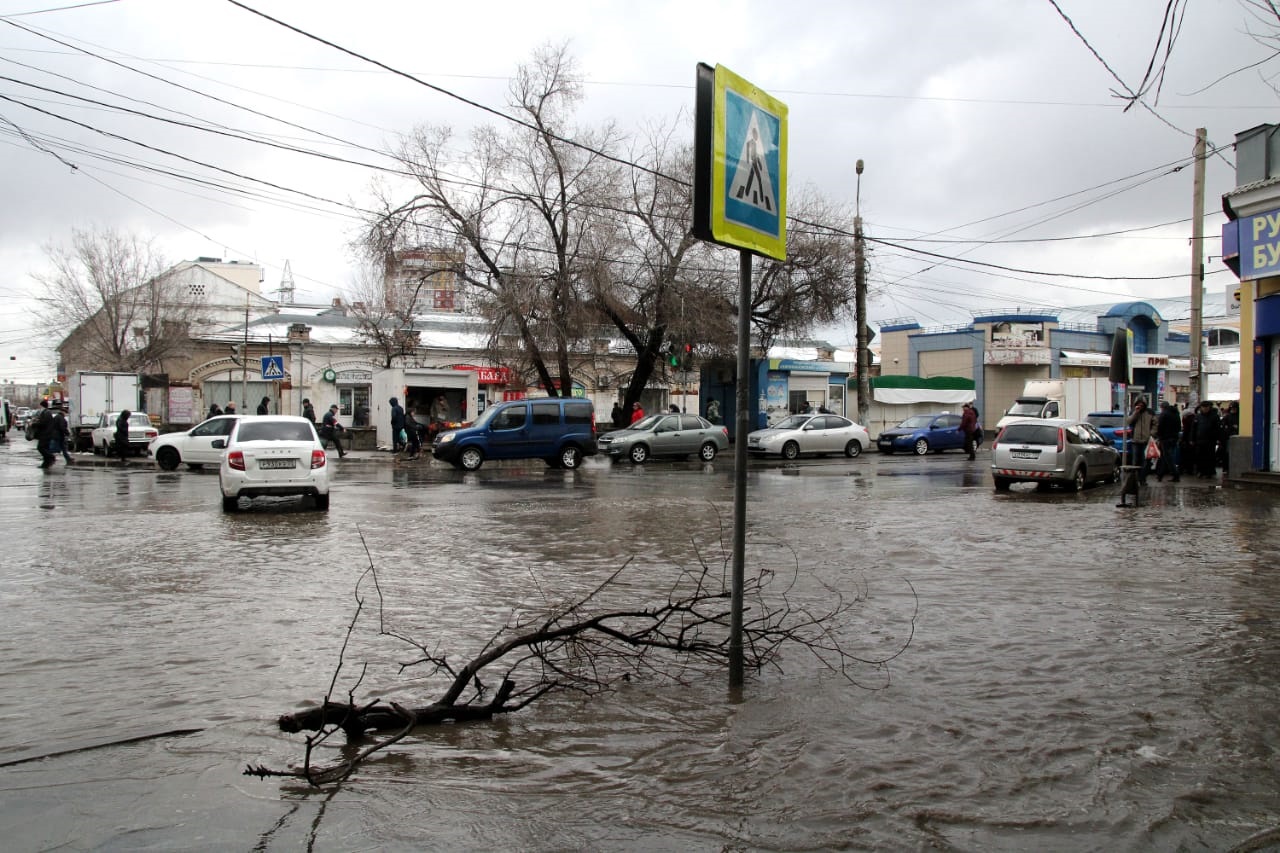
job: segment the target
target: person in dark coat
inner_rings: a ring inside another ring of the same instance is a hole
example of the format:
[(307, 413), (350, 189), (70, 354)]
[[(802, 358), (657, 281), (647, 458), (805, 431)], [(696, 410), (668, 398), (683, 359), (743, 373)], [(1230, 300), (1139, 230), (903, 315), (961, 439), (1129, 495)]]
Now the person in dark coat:
[(1239, 434), (1239, 404), (1235, 401), (1229, 401), (1221, 419), (1221, 433), (1217, 456), (1219, 464), (1225, 472), (1228, 467), (1228, 449), (1230, 438)]
[(343, 458), (346, 454), (343, 448), (341, 439), (344, 429), (337, 419), (339, 408), (337, 404), (333, 404), (323, 418), (319, 434), (321, 441), (322, 449), (327, 449), (328, 442), (332, 439), (338, 452), (339, 458)]
[(1220, 437), (1221, 425), (1217, 409), (1208, 401), (1202, 401), (1198, 407), (1194, 425), (1194, 434), (1197, 474), (1199, 478), (1213, 478), (1216, 474), (1216, 448)]
[(975, 435), (977, 427), (977, 410), (967, 401), (963, 406), (960, 429), (964, 437), (964, 450), (967, 454), (969, 461), (976, 460), (975, 447)]
[(70, 440), (70, 431), (68, 422), (62, 407), (51, 407), (51, 413), (53, 420), (54, 430), (50, 448), (51, 455), (55, 456), (60, 452), (67, 464), (71, 464), (72, 460), (68, 447)]
[(224, 409), (224, 413), (228, 415), (233, 415), (237, 414), (237, 409), (234, 401), (229, 401)]
[(303, 398), (303, 403), (302, 416), (314, 425), (316, 422), (316, 416), (314, 408), (309, 398)]
[(622, 429), (626, 425), (623, 411), (618, 401), (615, 401), (610, 416), (611, 423), (614, 429)]
[(115, 448), (119, 455), (122, 463), (126, 462), (130, 450), (129, 435), (129, 424), (132, 413), (126, 409), (121, 411), (116, 421), (114, 434)]
[(257, 407), (256, 413), (259, 415), (265, 415), (269, 414), (269, 403), (270, 401), (268, 396), (264, 396), (261, 400)]
[(32, 431), (37, 441), (37, 449), (42, 459), (41, 468), (48, 468), (53, 466), (55, 459), (52, 449), (55, 427), (53, 416), (47, 400), (40, 400), (41, 410), (32, 421)]
[(211, 404), (208, 412), (207, 417), (211, 418), (222, 415), (223, 411), (216, 402)]
[(397, 452), (403, 448), (404, 444), (401, 440), (401, 432), (405, 426), (405, 414), (396, 397), (393, 397), (389, 400), (391, 412), (391, 428), (393, 440), (393, 452)]
[(1156, 464), (1157, 481), (1162, 481), (1166, 474), (1171, 475), (1173, 483), (1181, 480), (1177, 457), (1181, 432), (1181, 418), (1176, 408), (1167, 401), (1162, 401), (1156, 427), (1156, 436), (1162, 454)]
[(1179, 471), (1181, 475), (1193, 476), (1196, 472), (1196, 465), (1194, 436), (1195, 428), (1196, 408), (1188, 405), (1182, 414), (1181, 425), (1181, 436), (1179, 446)]
[(411, 408), (405, 410), (404, 418), (407, 443), (408, 458), (413, 459), (417, 458), (421, 451), (421, 427), (414, 416)]

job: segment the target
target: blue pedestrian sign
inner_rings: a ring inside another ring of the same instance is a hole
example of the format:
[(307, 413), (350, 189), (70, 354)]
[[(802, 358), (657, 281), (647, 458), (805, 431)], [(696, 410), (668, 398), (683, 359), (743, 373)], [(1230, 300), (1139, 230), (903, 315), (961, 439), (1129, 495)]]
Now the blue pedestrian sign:
[(283, 365), (283, 356), (265, 356), (261, 358), (261, 375), (263, 379), (272, 380), (283, 380), (285, 377)]
[(724, 67), (699, 65), (698, 74), (695, 139), (694, 235), (727, 246), (745, 249), (783, 261), (786, 257), (787, 106)]

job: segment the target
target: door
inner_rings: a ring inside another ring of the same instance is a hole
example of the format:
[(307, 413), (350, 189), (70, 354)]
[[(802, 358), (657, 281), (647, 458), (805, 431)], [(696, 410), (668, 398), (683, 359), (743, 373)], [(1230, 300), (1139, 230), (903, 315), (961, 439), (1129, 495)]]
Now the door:
[(487, 456), (496, 459), (526, 458), (528, 454), (529, 440), (529, 424), (528, 403), (519, 403), (507, 407), (496, 413), (488, 427), (488, 445), (485, 449)]
[(212, 448), (212, 442), (216, 439), (226, 439), (237, 419), (226, 417), (218, 417), (200, 424), (188, 432), (187, 439), (179, 451), (184, 462), (199, 464), (220, 464), (223, 450)]
[(670, 456), (691, 453), (695, 448), (688, 447), (692, 443), (689, 432), (681, 430), (680, 415), (670, 415), (662, 419), (656, 426), (653, 435), (653, 449), (654, 455)]
[(1280, 471), (1280, 338), (1272, 338), (1269, 345), (1270, 349), (1268, 361), (1269, 367), (1268, 384), (1269, 388), (1267, 413), (1268, 421), (1268, 469), (1272, 471)]

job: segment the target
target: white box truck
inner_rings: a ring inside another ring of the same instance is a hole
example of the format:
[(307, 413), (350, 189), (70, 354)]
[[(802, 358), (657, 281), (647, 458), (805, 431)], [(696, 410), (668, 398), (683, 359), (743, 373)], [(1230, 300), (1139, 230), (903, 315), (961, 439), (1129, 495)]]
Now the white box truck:
[(1112, 385), (1107, 378), (1068, 378), (1064, 379), (1030, 380), (1026, 382), (1023, 393), (1016, 398), (1014, 403), (997, 422), (997, 429), (1015, 421), (1038, 418), (1069, 418), (1083, 420), (1092, 412), (1112, 410)]
[(118, 372), (79, 371), (71, 375), (65, 391), (68, 401), (68, 422), (71, 432), (72, 449), (77, 453), (92, 448), (91, 432), (98, 424), (100, 415), (125, 409), (139, 411), (139, 378), (137, 374)]

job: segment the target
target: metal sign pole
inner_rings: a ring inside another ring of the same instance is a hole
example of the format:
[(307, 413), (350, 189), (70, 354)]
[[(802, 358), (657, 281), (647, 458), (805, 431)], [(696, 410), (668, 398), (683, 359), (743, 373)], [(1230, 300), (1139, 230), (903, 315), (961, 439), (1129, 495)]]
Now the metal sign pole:
[(734, 440), (734, 523), (732, 547), (732, 572), (729, 662), (730, 688), (739, 688), (744, 684), (743, 633), (744, 584), (747, 466), (747, 435), (749, 431), (749, 406), (750, 388), (749, 365), (750, 347), (751, 275), (752, 265), (750, 252), (741, 249), (739, 268), (738, 348), (737, 356), (736, 411), (736, 428)]

